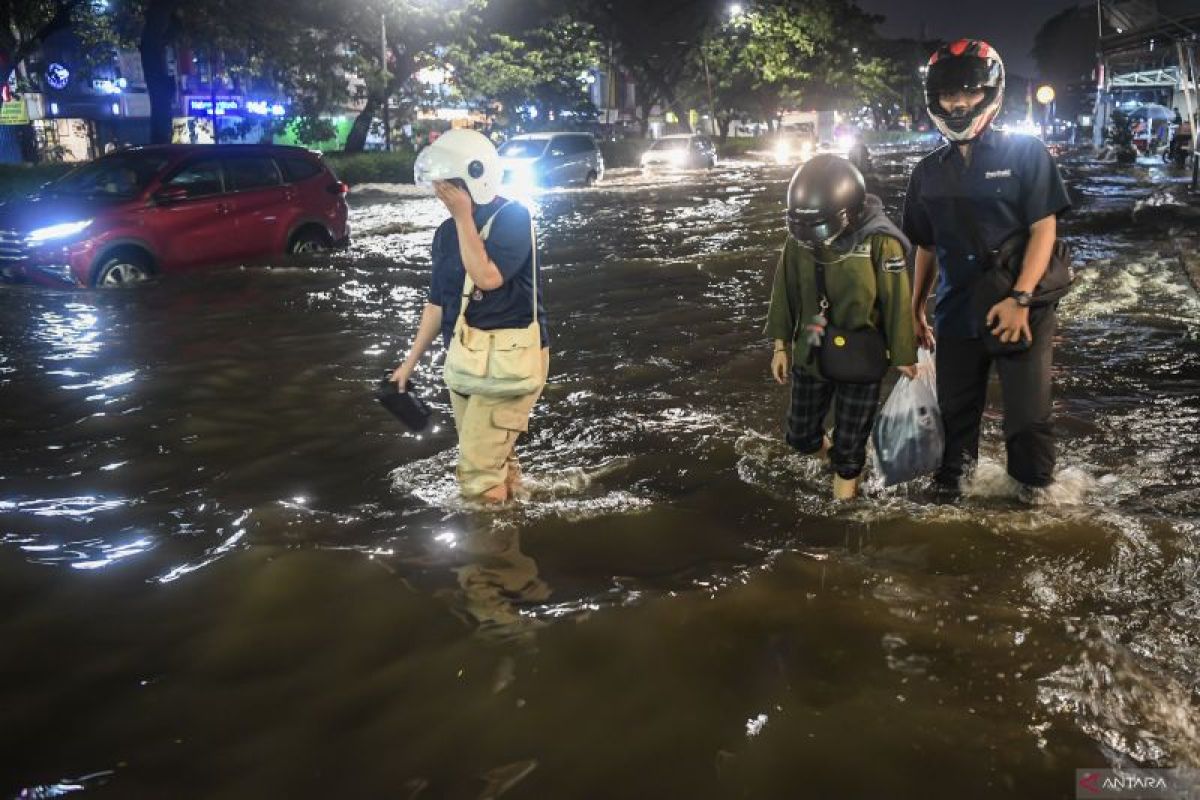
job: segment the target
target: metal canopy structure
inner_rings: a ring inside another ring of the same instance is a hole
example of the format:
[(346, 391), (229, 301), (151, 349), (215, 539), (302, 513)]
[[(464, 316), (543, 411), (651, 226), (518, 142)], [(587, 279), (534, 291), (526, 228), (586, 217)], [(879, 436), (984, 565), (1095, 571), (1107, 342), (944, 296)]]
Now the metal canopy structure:
[(1157, 69), (1140, 71), (1112, 75), (1108, 82), (1108, 88), (1113, 89), (1170, 88), (1180, 87), (1183, 78), (1182, 70), (1177, 66)]
[(1192, 144), (1193, 188), (1200, 186), (1200, 156), (1196, 155), (1200, 129), (1197, 113), (1200, 109), (1200, 99), (1197, 95), (1196, 51), (1200, 42), (1200, 20), (1196, 0), (1097, 0), (1097, 20), (1100, 30), (1099, 55), (1104, 81), (1098, 88), (1093, 139), (1098, 147), (1103, 141), (1103, 134), (1114, 100), (1113, 91), (1170, 88), (1183, 95), (1183, 111), (1192, 123)]

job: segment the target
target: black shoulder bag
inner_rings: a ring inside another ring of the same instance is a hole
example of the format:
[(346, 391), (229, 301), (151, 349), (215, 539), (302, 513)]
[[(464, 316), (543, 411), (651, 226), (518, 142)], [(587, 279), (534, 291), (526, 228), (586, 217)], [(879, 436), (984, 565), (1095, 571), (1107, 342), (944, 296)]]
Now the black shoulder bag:
[(852, 331), (836, 326), (831, 316), (831, 306), (824, 276), (824, 264), (814, 257), (814, 264), (820, 312), (826, 321), (821, 343), (817, 351), (817, 361), (820, 372), (828, 380), (839, 383), (868, 384), (879, 383), (887, 372), (889, 361), (885, 339), (880, 331), (869, 326)]
[[(984, 241), (975, 218), (964, 198), (960, 181), (955, 174), (956, 194), (953, 200), (954, 209), (960, 224), (970, 236), (976, 257), (982, 259), (983, 271), (972, 289), (972, 309), (981, 326), (985, 347), (991, 355), (1002, 355), (1025, 352), (1033, 343), (1022, 338), (1012, 343), (1005, 343), (991, 333), (986, 318), (992, 307), (1010, 295), (1022, 269), (1029, 238), (1028, 230), (1020, 230), (1008, 237), (994, 250), (989, 249)], [(1030, 307), (1030, 327), (1034, 328), (1034, 320), (1065, 296), (1074, 283), (1073, 254), (1069, 245), (1060, 239), (1056, 239), (1047, 269), (1033, 292)]]

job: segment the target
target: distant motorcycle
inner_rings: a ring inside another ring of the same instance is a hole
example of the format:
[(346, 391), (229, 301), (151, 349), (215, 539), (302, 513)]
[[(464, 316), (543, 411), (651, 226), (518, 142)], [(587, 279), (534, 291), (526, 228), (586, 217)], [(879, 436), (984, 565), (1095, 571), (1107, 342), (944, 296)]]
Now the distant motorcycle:
[(1180, 128), (1172, 138), (1170, 143), (1163, 155), (1164, 162), (1173, 163), (1181, 167), (1187, 164), (1192, 152), (1192, 134)]

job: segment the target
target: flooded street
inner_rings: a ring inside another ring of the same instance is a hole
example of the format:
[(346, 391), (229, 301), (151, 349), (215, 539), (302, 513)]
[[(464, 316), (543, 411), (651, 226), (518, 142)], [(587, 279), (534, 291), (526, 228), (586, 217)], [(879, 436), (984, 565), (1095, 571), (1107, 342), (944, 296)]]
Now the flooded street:
[[(551, 191), (535, 199), (551, 324), (551, 379), (521, 449), (533, 496), (499, 513), (477, 513), (457, 500), (450, 404), (427, 358), (415, 378), (436, 414), (424, 435), (408, 434), (373, 401), (373, 384), (400, 361), (426, 298), (432, 232), (446, 214), (434, 198), (367, 190), (351, 194), (354, 247), (321, 260), (192, 274), (134, 290), (61, 292), (0, 286), (0, 796), (196, 797), (597, 798), (1074, 798), (1075, 769), (1116, 765), (1200, 768), (1200, 302), (1180, 267), (1180, 249), (1196, 252), (1198, 224), (1154, 200), (1181, 176), (1161, 169), (1066, 163), (1075, 209), (1062, 228), (1083, 261), (1078, 287), (1062, 304), (1055, 378), (1060, 483), (1031, 506), (1006, 479), (995, 383), (978, 474), (962, 505), (933, 505), (921, 491), (869, 489), (870, 499), (839, 507), (827, 502), (827, 477), (782, 442), (787, 392), (769, 379), (770, 346), (760, 334), (782, 228), (787, 169), (739, 161), (674, 179), (616, 170), (599, 188)], [(895, 219), (916, 154), (882, 157), (875, 186)]]

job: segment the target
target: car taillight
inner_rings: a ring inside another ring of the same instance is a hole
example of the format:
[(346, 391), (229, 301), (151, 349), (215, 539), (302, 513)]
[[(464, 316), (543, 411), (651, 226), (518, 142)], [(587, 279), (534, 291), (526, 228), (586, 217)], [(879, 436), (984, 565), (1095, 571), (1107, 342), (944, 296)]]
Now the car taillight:
[(349, 185), (343, 182), (339, 181), (328, 186), (327, 191), (332, 194), (345, 196), (349, 193), (350, 189)]

